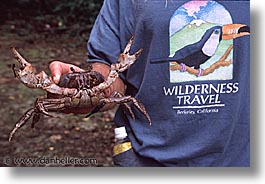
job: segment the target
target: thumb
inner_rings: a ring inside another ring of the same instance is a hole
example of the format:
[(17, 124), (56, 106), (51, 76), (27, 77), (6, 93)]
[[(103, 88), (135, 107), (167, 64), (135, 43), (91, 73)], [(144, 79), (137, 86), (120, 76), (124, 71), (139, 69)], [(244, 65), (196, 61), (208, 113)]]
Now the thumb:
[(62, 67), (60, 63), (60, 62), (55, 61), (51, 63), (50, 63), (49, 67), (51, 72), (52, 80), (57, 84), (59, 83), (61, 75), (62, 75)]
[(60, 76), (62, 75), (58, 74), (55, 74), (52, 78), (55, 83), (58, 84), (60, 80)]

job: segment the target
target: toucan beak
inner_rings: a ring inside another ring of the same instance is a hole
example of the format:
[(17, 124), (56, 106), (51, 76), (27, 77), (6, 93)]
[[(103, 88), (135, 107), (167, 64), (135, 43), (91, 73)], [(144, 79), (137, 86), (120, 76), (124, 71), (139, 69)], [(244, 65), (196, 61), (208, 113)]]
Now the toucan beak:
[(236, 38), (243, 36), (251, 34), (250, 33), (250, 27), (246, 25), (242, 24), (227, 24), (222, 27), (222, 39), (224, 40), (228, 40)]

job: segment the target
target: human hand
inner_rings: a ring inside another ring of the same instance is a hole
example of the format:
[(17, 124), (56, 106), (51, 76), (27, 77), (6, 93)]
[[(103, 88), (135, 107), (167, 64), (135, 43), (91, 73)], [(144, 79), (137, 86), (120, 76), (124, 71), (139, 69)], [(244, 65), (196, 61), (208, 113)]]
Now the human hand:
[[(77, 72), (84, 71), (84, 70), (74, 65), (66, 63), (59, 61), (52, 61), (49, 66), (51, 73), (52, 80), (57, 84), (58, 84), (62, 75), (65, 74), (72, 73), (71, 67), (72, 68)], [(92, 108), (73, 108), (64, 110), (63, 113), (69, 114), (67, 113), (82, 114), (87, 114), (91, 112), (95, 107), (90, 107)]]
[[(57, 84), (59, 83), (60, 79), (63, 74), (67, 74), (72, 72), (71, 68), (78, 72), (83, 71), (85, 71), (84, 70), (74, 65), (66, 63), (59, 61), (52, 61), (49, 66), (51, 73), (53, 81)], [(111, 86), (105, 90), (104, 89), (105, 97), (110, 97), (113, 92), (116, 91), (120, 92), (120, 93), (124, 94), (125, 88), (124, 84), (120, 78), (117, 78)], [(110, 67), (104, 64), (100, 63), (93, 63), (92, 66), (94, 71), (96, 71), (100, 73), (104, 76), (105, 80), (107, 78), (110, 70)], [(63, 111), (65, 113), (85, 114), (92, 112), (91, 111), (96, 107), (93, 107), (89, 108), (74, 108)], [(101, 110), (101, 111), (105, 111), (110, 109), (114, 107), (115, 104), (106, 104)]]
[(74, 65), (66, 63), (59, 61), (54, 61), (50, 63), (49, 67), (51, 72), (52, 78), (53, 81), (57, 84), (58, 84), (62, 75), (65, 74), (72, 73), (71, 67), (72, 68), (77, 72), (84, 71), (84, 70)]

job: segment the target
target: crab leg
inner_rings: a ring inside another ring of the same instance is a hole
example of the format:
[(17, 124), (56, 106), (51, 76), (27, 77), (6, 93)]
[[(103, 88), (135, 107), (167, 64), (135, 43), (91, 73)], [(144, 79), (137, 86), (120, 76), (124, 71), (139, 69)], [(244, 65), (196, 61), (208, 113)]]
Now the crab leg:
[(66, 98), (54, 99), (46, 99), (38, 98), (35, 103), (35, 106), (26, 111), (26, 112), (17, 122), (14, 128), (10, 134), (9, 139), (9, 143), (17, 130), (27, 123), (27, 122), (33, 115), (32, 127), (34, 127), (34, 124), (38, 122), (40, 118), (40, 114), (47, 115), (45, 116), (55, 117), (48, 112), (51, 112), (62, 111), (67, 108), (71, 106), (71, 102), (69, 97), (64, 97)]
[(151, 119), (142, 103), (138, 100), (130, 96), (125, 96), (117, 92), (116, 91), (115, 97), (105, 98), (103, 101), (106, 103), (113, 103), (125, 105), (125, 106), (129, 111), (133, 118), (135, 118), (135, 117), (131, 108), (127, 103), (132, 102), (138, 110), (144, 114), (148, 121), (150, 125), (152, 124), (151, 121)]
[(32, 108), (30, 109), (19, 119), (14, 128), (10, 134), (9, 138), (9, 142), (10, 142), (12, 138), (16, 131), (24, 125), (26, 124), (26, 123), (31, 117), (35, 111), (35, 108)]

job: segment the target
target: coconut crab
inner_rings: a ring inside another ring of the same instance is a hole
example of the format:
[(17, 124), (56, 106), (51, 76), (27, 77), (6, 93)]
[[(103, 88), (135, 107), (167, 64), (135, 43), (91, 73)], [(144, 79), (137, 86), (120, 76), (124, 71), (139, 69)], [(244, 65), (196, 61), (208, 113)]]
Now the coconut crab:
[(104, 105), (109, 103), (122, 104), (127, 108), (133, 118), (135, 118), (129, 103), (133, 103), (139, 111), (144, 114), (150, 124), (151, 124), (151, 120), (145, 108), (140, 101), (131, 96), (126, 96), (116, 91), (109, 97), (105, 97), (105, 93), (103, 91), (109, 87), (118, 77), (120, 72), (122, 72), (129, 68), (136, 60), (141, 53), (142, 49), (131, 55), (129, 53), (134, 37), (132, 37), (118, 58), (117, 63), (111, 65), (108, 77), (104, 81), (104, 77), (99, 72), (93, 71), (91, 67), (88, 71), (80, 72), (76, 72), (72, 68), (72, 73), (63, 75), (58, 85), (54, 83), (50, 77), (43, 71), (37, 74), (35, 68), (21, 56), (15, 48), (11, 48), (15, 58), (20, 63), (20, 69), (16, 68), (15, 63), (12, 68), (16, 78), (17, 78), (26, 86), (30, 88), (39, 88), (44, 90), (48, 93), (47, 98), (37, 98), (34, 107), (30, 108), (26, 112), (17, 122), (9, 137), (9, 142), (10, 142), (15, 132), (25, 124), (32, 116), (32, 128), (38, 122), (42, 114), (53, 117), (49, 112), (63, 112), (64, 110), (79, 107), (86, 107), (88, 108), (95, 107), (93, 111), (88, 116), (99, 111)]

